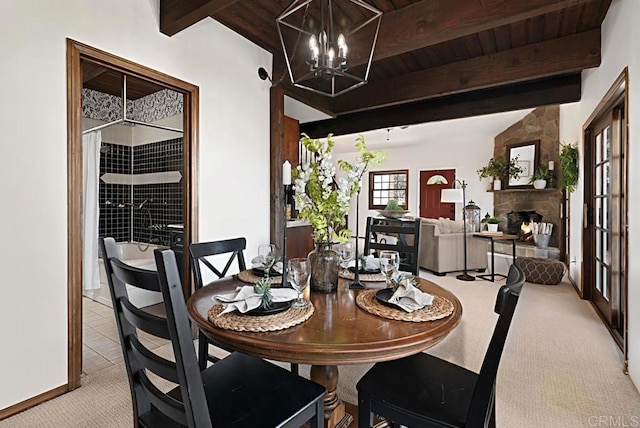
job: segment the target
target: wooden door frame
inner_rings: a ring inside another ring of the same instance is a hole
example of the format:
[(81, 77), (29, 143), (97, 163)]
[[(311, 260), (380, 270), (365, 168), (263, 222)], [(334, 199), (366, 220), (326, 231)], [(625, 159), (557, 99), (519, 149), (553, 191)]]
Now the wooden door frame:
[[(80, 386), (82, 339), (82, 233), (81, 218), (82, 196), (82, 167), (81, 132), (82, 111), (81, 98), (83, 82), (81, 60), (89, 61), (159, 85), (183, 94), (184, 98), (183, 119), (184, 168), (183, 175), (184, 194), (183, 199), (185, 228), (183, 241), (186, 249), (190, 242), (197, 240), (198, 222), (198, 202), (197, 197), (199, 113), (199, 87), (144, 66), (67, 38), (67, 190), (68, 212), (67, 218), (68, 238), (68, 374), (68, 382), (65, 393)], [(185, 269), (183, 277), (185, 296), (189, 296), (191, 292), (190, 270)], [(189, 266), (188, 251), (184, 251), (184, 266)]]
[[(628, 211), (629, 185), (628, 181), (629, 165), (629, 78), (628, 67), (625, 67), (613, 83), (589, 117), (583, 125), (582, 130), (583, 139), (582, 148), (583, 157), (582, 164), (584, 180), (583, 199), (582, 260), (580, 286), (582, 298), (591, 301), (591, 288), (584, 285), (592, 282), (590, 266), (585, 255), (591, 255), (593, 250), (584, 246), (587, 242), (591, 242), (591, 228), (587, 227), (589, 223), (588, 218), (587, 199), (591, 198), (589, 186), (591, 179), (587, 177), (586, 160), (592, 158), (590, 145), (592, 137), (590, 128), (603, 114), (619, 103), (620, 97), (623, 97), (626, 120), (626, 125), (622, 132), (624, 132), (624, 149), (625, 156), (624, 165), (626, 177), (624, 191), (625, 196), (623, 205), (621, 209), (625, 219), (625, 238), (622, 244), (624, 256), (621, 261), (624, 266), (624, 274), (622, 286), (624, 291), (624, 299), (623, 304), (625, 316), (623, 344), (624, 372), (628, 372), (628, 265)], [(614, 333), (605, 321), (607, 328), (615, 340)], [(600, 317), (600, 311), (595, 311)], [(620, 89), (624, 83), (624, 89)], [(591, 165), (588, 170), (591, 171)]]

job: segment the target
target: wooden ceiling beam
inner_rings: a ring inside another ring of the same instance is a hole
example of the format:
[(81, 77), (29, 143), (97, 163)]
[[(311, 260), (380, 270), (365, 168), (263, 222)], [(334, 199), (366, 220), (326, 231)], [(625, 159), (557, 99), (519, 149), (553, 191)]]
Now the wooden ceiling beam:
[(290, 81), (289, 76), (284, 57), (282, 53), (277, 52), (273, 54), (273, 64), (272, 73), (273, 85), (281, 85), (284, 89), (286, 95), (300, 102), (318, 110), (323, 113), (332, 117), (336, 116), (333, 105), (333, 99), (329, 97), (315, 93), (311, 91), (293, 86)]
[(340, 115), (336, 118), (300, 124), (300, 132), (306, 133), (313, 138), (326, 137), (330, 132), (338, 136), (391, 127), (454, 119), (516, 110), (541, 106), (579, 101), (581, 96), (581, 73), (575, 73), (571, 75), (553, 77), (533, 82), (529, 82), (482, 90), (424, 101), (362, 112)]
[(501, 52), (428, 69), (388, 79), (373, 82), (333, 100), (333, 109), (338, 115), (454, 94), (554, 76), (569, 74), (599, 65), (601, 60), (601, 37), (600, 28), (590, 31), (521, 47)]
[(167, 36), (172, 36), (205, 18), (237, 2), (239, 0), (160, 0), (160, 31)]
[(333, 105), (329, 97), (322, 95), (316, 94), (308, 90), (292, 86), (289, 84), (283, 85), (286, 95), (323, 113), (332, 117), (336, 117), (336, 113), (333, 109)]
[[(443, 1), (423, 0), (392, 12), (383, 14), (378, 38), (374, 54), (374, 60), (379, 60), (483, 31), (561, 10), (568, 7), (580, 4), (597, 2), (600, 0), (516, 0), (484, 1), (452, 0)], [(365, 34), (356, 33), (347, 41), (349, 45), (349, 63), (351, 67), (366, 63), (369, 51), (360, 47), (371, 45)]]

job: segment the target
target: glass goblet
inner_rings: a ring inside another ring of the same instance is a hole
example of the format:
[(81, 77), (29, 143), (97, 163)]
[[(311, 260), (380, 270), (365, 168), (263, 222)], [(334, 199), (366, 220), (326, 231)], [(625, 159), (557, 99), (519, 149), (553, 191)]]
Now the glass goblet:
[(386, 250), (380, 252), (379, 260), (381, 272), (385, 275), (386, 279), (387, 287), (391, 287), (391, 279), (394, 274), (398, 272), (399, 266), (399, 253), (396, 251)]
[(309, 278), (309, 264), (306, 258), (293, 258), (288, 261), (289, 279), (294, 290), (296, 290), (298, 294), (298, 298), (292, 303), (292, 308), (303, 309), (310, 307), (310, 303), (302, 298), (302, 293), (307, 286)]
[(264, 278), (269, 279), (271, 269), (275, 262), (276, 256), (276, 248), (274, 244), (264, 244), (259, 246), (258, 251), (259, 260), (263, 267), (264, 273)]
[(352, 258), (354, 253), (353, 246), (352, 242), (348, 242), (339, 244), (339, 252), (341, 259), (343, 267), (343, 276), (348, 272), (348, 263)]

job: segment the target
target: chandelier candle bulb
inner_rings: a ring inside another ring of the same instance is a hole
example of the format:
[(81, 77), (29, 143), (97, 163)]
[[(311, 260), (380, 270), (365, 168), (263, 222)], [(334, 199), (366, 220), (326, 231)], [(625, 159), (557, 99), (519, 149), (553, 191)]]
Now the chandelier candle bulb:
[(338, 37), (337, 41), (338, 47), (338, 58), (341, 60), (341, 64), (346, 63), (346, 59), (347, 47), (344, 36), (341, 32)]

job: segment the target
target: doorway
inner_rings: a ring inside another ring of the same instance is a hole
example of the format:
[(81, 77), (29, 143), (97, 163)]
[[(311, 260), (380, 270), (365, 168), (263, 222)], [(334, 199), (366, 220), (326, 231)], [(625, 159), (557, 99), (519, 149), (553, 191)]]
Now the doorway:
[(584, 280), (583, 285), (584, 297), (590, 300), (617, 343), (624, 352), (626, 361), (626, 316), (627, 282), (626, 272), (627, 262), (627, 157), (628, 146), (626, 113), (628, 104), (627, 91), (627, 74), (626, 69), (616, 81), (585, 126), (584, 133), (584, 158), (585, 184), (584, 195), (586, 219), (583, 240)]
[[(83, 168), (82, 131), (82, 92), (86, 82), (102, 76), (99, 81), (110, 87), (109, 81), (115, 80), (117, 86), (120, 81), (119, 77), (124, 76), (136, 82), (135, 89), (150, 90), (161, 88), (181, 94), (182, 102), (182, 175), (180, 180), (182, 193), (183, 245), (187, 245), (196, 239), (197, 223), (196, 199), (198, 112), (198, 87), (127, 60), (68, 39), (67, 44), (68, 176), (68, 340), (68, 390), (79, 388), (82, 365), (82, 291), (83, 287), (82, 270), (83, 261), (82, 240)], [(142, 201), (103, 201), (104, 209), (122, 209), (122, 213), (130, 212), (132, 229), (137, 229), (137, 236), (153, 233), (157, 236), (163, 235), (158, 223), (145, 224), (142, 215), (136, 223), (135, 214), (145, 214), (152, 209), (151, 197), (142, 197)], [(183, 252), (183, 285), (186, 297), (191, 291), (189, 261), (188, 254)], [(118, 151), (119, 147), (105, 146), (103, 152)], [(131, 100), (130, 94), (123, 93), (121, 99)], [(121, 115), (126, 117), (126, 109)]]
[(427, 218), (444, 218), (455, 219), (455, 203), (441, 203), (441, 191), (444, 189), (452, 188), (455, 181), (455, 169), (446, 169), (444, 170), (434, 170), (420, 171), (420, 210), (420, 217)]

